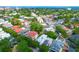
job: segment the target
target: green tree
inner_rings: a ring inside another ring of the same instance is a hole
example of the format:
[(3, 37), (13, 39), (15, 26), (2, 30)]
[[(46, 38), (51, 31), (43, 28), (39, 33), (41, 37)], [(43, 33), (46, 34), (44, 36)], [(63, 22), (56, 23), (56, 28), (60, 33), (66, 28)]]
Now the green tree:
[[(18, 51), (23, 51), (22, 49), (24, 49), (24, 51), (31, 51), (31, 49), (28, 47), (39, 48), (39, 43), (37, 41), (32, 41), (33, 40), (25, 36), (16, 33), (16, 32), (13, 31), (12, 29), (7, 28), (3, 27), (3, 29), (4, 31), (10, 33), (18, 41), (19, 44), (18, 45), (19, 47), (17, 47), (17, 49)], [(20, 48), (21, 50), (19, 50)], [(24, 43), (22, 44), (22, 43)], [(26, 47), (24, 48), (24, 47)], [(26, 49), (27, 48), (27, 50)], [(26, 42), (27, 42), (27, 43)], [(23, 48), (22, 48), (23, 47)]]
[(48, 52), (49, 51), (49, 47), (43, 44), (43, 45), (40, 46), (39, 49), (40, 47), (40, 52)]
[(37, 22), (32, 22), (31, 25), (31, 30), (36, 31), (39, 33), (42, 31), (43, 31), (43, 26)]
[(15, 18), (10, 20), (11, 24), (15, 25), (22, 26), (20, 19), (19, 21), (18, 18)]
[(64, 38), (67, 38), (68, 36), (68, 35), (64, 29), (60, 26), (56, 26), (56, 30), (61, 33)]
[(19, 18), (20, 15), (17, 14), (17, 15), (12, 16), (15, 18)]
[(29, 44), (30, 47), (37, 48), (39, 47), (39, 43), (36, 41), (31, 41)]
[(5, 38), (6, 39), (2, 39), (0, 42), (0, 52), (10, 52), (11, 50), (10, 44), (9, 40)]
[(17, 37), (18, 35), (16, 32), (11, 29), (4, 27), (2, 27), (5, 32), (10, 33), (13, 37)]
[(18, 52), (32, 52), (32, 50), (29, 46), (28, 48), (27, 42), (23, 40), (24, 41), (19, 42), (17, 47), (16, 48)]
[(53, 39), (56, 39), (57, 37), (56, 33), (51, 31), (47, 32), (46, 35), (49, 35), (47, 36)]
[(73, 33), (75, 34), (79, 34), (79, 27), (75, 27), (77, 28), (74, 28)]

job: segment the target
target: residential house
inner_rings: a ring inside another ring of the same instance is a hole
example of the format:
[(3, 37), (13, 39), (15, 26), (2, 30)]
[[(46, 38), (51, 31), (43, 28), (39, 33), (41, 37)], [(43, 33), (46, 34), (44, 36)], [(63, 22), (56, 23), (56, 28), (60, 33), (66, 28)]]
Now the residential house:
[(44, 21), (47, 25), (51, 25), (53, 23), (51, 18), (48, 18), (46, 17), (45, 16)]
[(53, 18), (58, 18), (58, 15), (53, 15)]
[(26, 36), (28, 36), (28, 37), (33, 39), (31, 40), (33, 40), (37, 39), (38, 35), (39, 34), (35, 31), (28, 31), (27, 33), (26, 31)]
[(25, 29), (23, 28), (18, 27), (20, 26), (13, 26), (12, 29), (17, 33), (19, 33)]
[(45, 31), (51, 31), (55, 32), (55, 29), (51, 27), (49, 28), (44, 28)]
[(23, 19), (22, 24), (26, 31), (30, 31), (30, 24), (29, 26), (30, 22), (28, 20), (24, 20)]
[(50, 47), (50, 51), (53, 52), (61, 52), (63, 47), (64, 47), (64, 42), (63, 44), (62, 40), (57, 40), (53, 41), (53, 42)]
[(23, 24), (25, 28), (29, 28), (31, 26), (29, 24), (31, 23), (27, 20), (23, 20), (25, 21), (22, 21), (22, 25)]
[(64, 23), (64, 19), (60, 19), (55, 23), (58, 24), (63, 24)]
[(10, 34), (3, 31), (1, 27), (0, 30), (0, 39), (9, 38), (10, 36)]
[(72, 29), (69, 28), (65, 26), (62, 26), (62, 28), (66, 31), (68, 35), (72, 35)]
[(24, 16), (22, 15), (21, 14), (20, 19), (24, 19)]
[(76, 19), (76, 17), (75, 19), (74, 17), (69, 20), (72, 22)]
[(26, 16), (23, 18), (28, 19), (33, 19), (35, 17), (26, 17)]
[(51, 31), (55, 32), (55, 25), (53, 24), (43, 29), (46, 31)]
[(10, 22), (6, 21), (1, 25), (7, 28), (11, 28), (13, 26)]
[(47, 35), (43, 34), (37, 38), (36, 41), (37, 41), (41, 44), (40, 45), (44, 44), (48, 46), (50, 46), (52, 44), (52, 40), (54, 39), (49, 38)]
[(20, 34), (26, 36), (26, 32), (30, 31), (29, 28), (22, 27), (23, 30), (18, 34)]
[(36, 17), (38, 22), (43, 25), (46, 26), (46, 25), (43, 20), (42, 17), (39, 16), (34, 13), (32, 13), (32, 16)]
[(68, 50), (68, 46), (66, 42), (65, 38), (62, 37), (60, 32), (58, 36), (56, 39), (56, 40), (53, 41), (50, 47), (50, 51), (55, 52), (67, 51)]
[(0, 25), (4, 23), (5, 22), (4, 19), (0, 19)]

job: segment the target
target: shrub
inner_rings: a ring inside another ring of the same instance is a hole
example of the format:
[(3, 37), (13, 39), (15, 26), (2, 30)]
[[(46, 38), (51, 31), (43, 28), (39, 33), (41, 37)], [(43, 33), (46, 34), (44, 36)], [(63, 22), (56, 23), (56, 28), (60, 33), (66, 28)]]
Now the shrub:
[(2, 39), (0, 42), (0, 52), (10, 52), (11, 50), (10, 44), (9, 40), (5, 38), (6, 39)]
[(79, 26), (77, 29), (77, 27), (72, 31), (76, 34), (79, 34)]
[(51, 31), (47, 32), (46, 35), (49, 35), (47, 36), (53, 39), (56, 39), (57, 37), (56, 33)]
[(43, 44), (44, 45), (42, 45), (39, 47), (41, 52), (48, 52), (49, 51), (49, 47)]
[(39, 33), (43, 30), (43, 26), (40, 24), (36, 22), (32, 22), (31, 25), (31, 30), (36, 31)]
[(18, 52), (32, 52), (32, 49), (27, 46), (27, 42), (26, 41), (23, 41), (19, 42), (18, 46), (16, 48)]

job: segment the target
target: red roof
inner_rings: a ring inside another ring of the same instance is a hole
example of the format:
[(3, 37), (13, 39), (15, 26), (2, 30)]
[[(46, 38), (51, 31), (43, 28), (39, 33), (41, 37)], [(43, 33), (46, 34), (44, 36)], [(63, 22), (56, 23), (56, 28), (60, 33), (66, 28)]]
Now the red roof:
[(18, 28), (18, 29), (13, 30), (18, 33), (22, 31), (23, 29), (22, 28)]
[(15, 29), (20, 27), (16, 25), (17, 26), (13, 26), (12, 29)]
[(71, 30), (67, 27), (63, 27), (64, 30)]
[(28, 34), (27, 35), (31, 37), (34, 37), (39, 34), (35, 31), (30, 31), (26, 33)]
[(23, 29), (18, 26), (13, 26), (12, 28), (14, 31), (18, 33), (22, 31)]

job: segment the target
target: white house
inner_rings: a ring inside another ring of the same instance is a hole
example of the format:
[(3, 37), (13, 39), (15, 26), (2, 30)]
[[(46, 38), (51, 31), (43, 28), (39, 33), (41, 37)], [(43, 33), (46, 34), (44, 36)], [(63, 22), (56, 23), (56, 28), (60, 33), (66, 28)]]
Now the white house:
[(38, 22), (45, 26), (46, 26), (46, 25), (43, 20), (42, 17), (39, 16), (34, 13), (32, 13), (32, 16), (36, 17)]
[[(48, 46), (50, 46), (52, 43), (52, 39), (48, 37), (46, 37), (48, 36), (44, 34), (42, 35), (35, 40), (37, 41), (41, 44), (39, 45), (46, 44)], [(47, 41), (49, 42), (46, 42)]]
[(4, 27), (11, 28), (13, 26), (10, 22), (6, 21), (2, 24)]
[(0, 23), (1, 25), (4, 21), (5, 23), (4, 19), (0, 19)]
[(51, 27), (50, 28), (46, 28), (43, 30), (47, 31), (51, 31), (55, 32), (55, 29)]
[(10, 34), (3, 31), (1, 27), (0, 30), (0, 39), (9, 38), (10, 36)]

